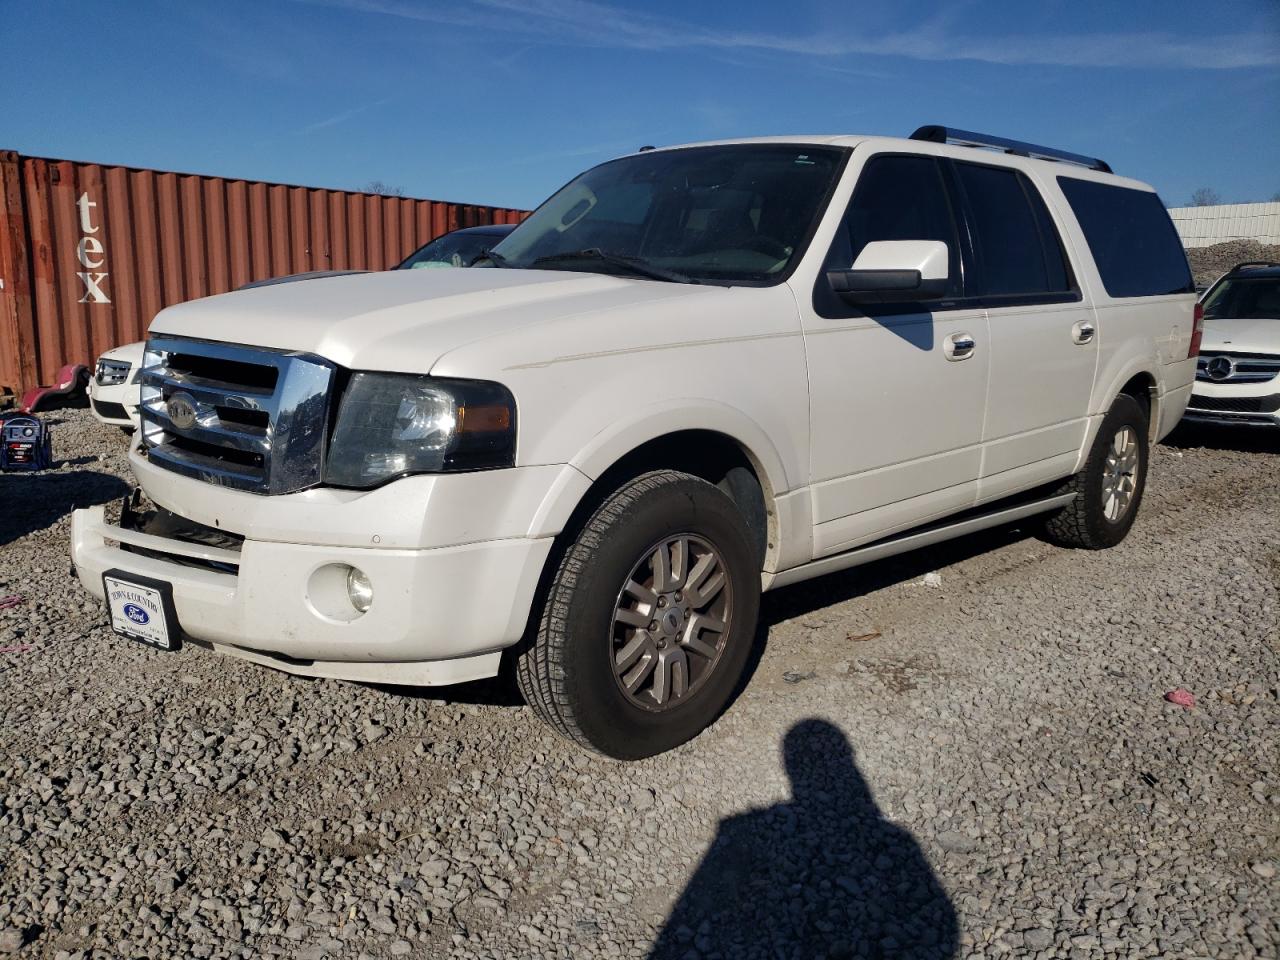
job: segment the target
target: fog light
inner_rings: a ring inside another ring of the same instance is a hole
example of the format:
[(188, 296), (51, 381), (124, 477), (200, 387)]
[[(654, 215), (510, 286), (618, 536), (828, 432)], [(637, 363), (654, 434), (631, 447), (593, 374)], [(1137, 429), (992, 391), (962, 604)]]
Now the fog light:
[(348, 596), (353, 607), (361, 613), (367, 612), (372, 602), (373, 596), (373, 588), (368, 576), (360, 569), (352, 567), (348, 570), (346, 581)]

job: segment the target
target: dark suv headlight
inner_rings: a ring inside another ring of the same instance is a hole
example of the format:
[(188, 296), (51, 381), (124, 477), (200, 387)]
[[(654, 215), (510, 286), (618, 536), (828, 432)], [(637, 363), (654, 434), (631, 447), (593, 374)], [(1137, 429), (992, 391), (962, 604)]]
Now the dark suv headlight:
[(367, 489), (408, 474), (469, 471), (514, 466), (516, 442), (516, 411), (514, 399), (506, 388), (493, 382), (445, 379), (411, 375), (359, 372), (352, 375), (341, 401), (324, 472), (326, 484)]

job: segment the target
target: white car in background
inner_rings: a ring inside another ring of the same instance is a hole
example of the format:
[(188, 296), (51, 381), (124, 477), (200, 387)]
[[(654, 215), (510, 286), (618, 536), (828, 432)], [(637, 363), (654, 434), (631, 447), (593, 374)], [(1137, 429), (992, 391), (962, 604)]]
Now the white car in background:
[(1206, 293), (1203, 299), (1204, 319), (1203, 336), (1194, 389), (1185, 416), (1188, 421), (1224, 425), (1244, 425), (1280, 428), (1280, 262), (1245, 262), (1225, 273)]
[(102, 422), (132, 431), (138, 426), (140, 394), (138, 374), (141, 369), (145, 343), (137, 342), (110, 349), (99, 358), (88, 389), (92, 412)]

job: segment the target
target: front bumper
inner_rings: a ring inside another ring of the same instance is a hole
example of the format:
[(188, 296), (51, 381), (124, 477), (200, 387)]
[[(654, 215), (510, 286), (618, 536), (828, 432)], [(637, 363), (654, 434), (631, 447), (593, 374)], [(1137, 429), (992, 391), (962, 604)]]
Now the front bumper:
[(1280, 428), (1280, 382), (1274, 380), (1250, 384), (1215, 383), (1197, 380), (1184, 417), (1188, 422), (1229, 426), (1247, 426)]
[(90, 379), (89, 391), (91, 409), (95, 417), (102, 422), (111, 425), (137, 429), (139, 421), (138, 407), (140, 400), (140, 389), (137, 384), (129, 382), (104, 386), (97, 383), (96, 379)]
[[(128, 529), (108, 521), (103, 506), (73, 512), (72, 557), (78, 577), (89, 593), (103, 597), (102, 573), (112, 569), (170, 583), (179, 627), (185, 637), (212, 645), (217, 650), (297, 674), (410, 685), (437, 685), (491, 676), (497, 672), (502, 649), (519, 640), (527, 624), (537, 584), (558, 530), (542, 523), (545, 503), (589, 481), (568, 466), (532, 467), (475, 474), (408, 478), (367, 493), (322, 489), (274, 498), (219, 488), (158, 469), (139, 456), (136, 446), (130, 458), (144, 488), (156, 504), (197, 523), (246, 537), (238, 550), (217, 548)], [(345, 597), (345, 585), (316, 572), (334, 563), (361, 568), (373, 583), (374, 599), (367, 613), (335, 616)]]
[[(91, 594), (103, 598), (102, 573), (115, 569), (170, 583), (181, 634), (227, 652), (297, 674), (422, 686), (495, 675), (501, 650), (521, 637), (551, 539), (494, 541), (424, 550), (387, 550), (246, 541), (238, 552), (195, 545), (127, 530), (106, 521), (103, 506), (74, 511), (72, 526), (72, 560), (81, 583)], [(364, 569), (375, 587), (374, 601), (367, 613), (346, 621), (325, 614), (330, 599), (314, 595), (324, 585), (312, 577), (321, 567), (337, 563)], [(237, 560), (233, 573), (224, 569)]]

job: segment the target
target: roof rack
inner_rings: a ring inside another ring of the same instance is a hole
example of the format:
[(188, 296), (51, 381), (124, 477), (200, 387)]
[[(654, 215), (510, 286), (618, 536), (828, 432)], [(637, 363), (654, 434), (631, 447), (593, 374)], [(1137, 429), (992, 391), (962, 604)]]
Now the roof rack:
[(1258, 267), (1266, 268), (1271, 267), (1280, 267), (1280, 262), (1270, 261), (1247, 261), (1236, 264), (1228, 272), (1233, 273), (1242, 269)]
[(1019, 141), (937, 125), (920, 126), (909, 139), (940, 143), (948, 143), (974, 147), (983, 147), (997, 149), (1009, 154), (1047, 160), (1067, 162), (1105, 173), (1113, 172), (1109, 164), (1101, 159)]

